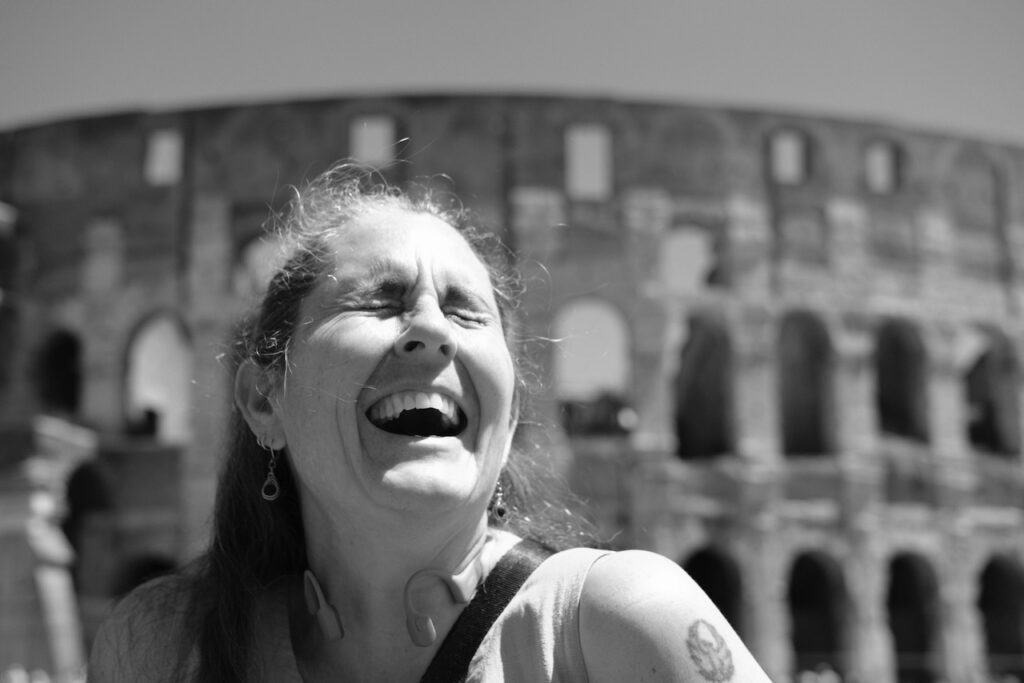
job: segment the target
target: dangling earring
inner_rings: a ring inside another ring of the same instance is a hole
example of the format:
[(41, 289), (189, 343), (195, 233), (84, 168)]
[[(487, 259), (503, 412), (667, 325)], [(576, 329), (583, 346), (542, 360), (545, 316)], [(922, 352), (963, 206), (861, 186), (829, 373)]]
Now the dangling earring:
[(264, 443), (263, 437), (257, 436), (257, 442), (259, 446), (270, 453), (267, 476), (261, 488), (260, 492), (263, 499), (269, 502), (277, 499), (280, 494), (280, 487), (274, 471), (277, 463), (277, 451)]
[(489, 507), (489, 511), (494, 519), (499, 522), (504, 522), (507, 515), (508, 511), (504, 497), (503, 486), (500, 477), (494, 491)]

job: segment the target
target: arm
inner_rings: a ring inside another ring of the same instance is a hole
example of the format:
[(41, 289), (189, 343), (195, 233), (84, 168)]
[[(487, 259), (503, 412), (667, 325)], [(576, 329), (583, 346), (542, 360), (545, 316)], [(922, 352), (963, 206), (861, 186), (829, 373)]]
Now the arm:
[(725, 619), (703, 591), (678, 565), (659, 555), (643, 551), (626, 551), (604, 557), (594, 565), (583, 587), (580, 608), (580, 633), (582, 649), (590, 680), (594, 683), (629, 681), (704, 683), (768, 683), (768, 678)]

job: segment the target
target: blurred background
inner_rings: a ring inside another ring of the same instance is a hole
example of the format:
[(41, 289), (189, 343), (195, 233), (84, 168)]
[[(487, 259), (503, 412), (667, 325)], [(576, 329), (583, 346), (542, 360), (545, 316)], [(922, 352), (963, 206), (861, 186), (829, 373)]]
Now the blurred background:
[(710, 594), (775, 681), (1019, 681), (1024, 675), (1024, 484), (1020, 394), (1024, 292), (1024, 5), (1012, 0), (825, 3), (813, 0), (581, 2), (268, 2), (173, 3), (58, 0), (0, 5), (0, 396), (0, 681), (79, 680), (96, 625), (125, 590), (194, 558), (205, 542), (229, 401), (224, 353), (233, 322), (260, 295), (276, 245), (261, 232), (268, 215), (288, 201), (287, 189), (344, 157), (375, 164), (395, 181), (446, 176), (464, 201), (515, 249), (528, 284), (523, 323), (536, 373), (535, 434), (607, 544), (655, 550), (682, 564)]

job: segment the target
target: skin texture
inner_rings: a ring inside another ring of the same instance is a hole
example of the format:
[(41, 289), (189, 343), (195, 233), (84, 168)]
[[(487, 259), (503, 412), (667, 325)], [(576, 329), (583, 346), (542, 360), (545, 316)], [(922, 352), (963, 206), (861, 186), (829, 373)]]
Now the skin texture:
[[(390, 211), (374, 214), (340, 230), (334, 267), (302, 305), (302, 320), (288, 353), (288, 372), (275, 380), (269, 397), (272, 416), (256, 414), (250, 423), (287, 447), (305, 500), (342, 507), (349, 520), (372, 506), (402, 514), (414, 510), (426, 515), (488, 497), (508, 450), (512, 429), (513, 368), (486, 270), (455, 230), (434, 216)], [(370, 424), (365, 412), (384, 395), (408, 390), (436, 390), (456, 400), (468, 417), (468, 427), (460, 436), (421, 438), (390, 434)]]
[[(337, 231), (333, 264), (302, 305), (300, 322), (288, 350), (287, 372), (274, 376), (245, 363), (236, 378), (236, 400), (254, 433), (286, 453), (299, 488), (309, 562), (331, 603), (344, 618), (346, 637), (331, 651), (327, 669), (319, 662), (298, 662), (309, 671), (328, 670), (348, 680), (416, 680), (437, 647), (413, 647), (406, 630), (402, 591), (409, 577), (428, 566), (456, 574), (487, 534), (486, 509), (510, 447), (516, 419), (513, 413), (514, 370), (487, 270), (454, 228), (434, 216), (395, 209), (383, 209), (363, 215)], [(457, 435), (420, 437), (388, 433), (371, 423), (367, 412), (384, 397), (407, 391), (440, 394), (454, 401), (465, 416), (465, 429)], [(461, 608), (439, 595), (435, 623), (439, 633), (445, 633)]]
[(591, 683), (628, 681), (707, 683), (768, 683), (769, 679), (708, 597), (680, 567), (663, 556), (644, 551), (625, 551), (605, 557), (595, 564), (584, 586), (580, 608), (581, 645)]

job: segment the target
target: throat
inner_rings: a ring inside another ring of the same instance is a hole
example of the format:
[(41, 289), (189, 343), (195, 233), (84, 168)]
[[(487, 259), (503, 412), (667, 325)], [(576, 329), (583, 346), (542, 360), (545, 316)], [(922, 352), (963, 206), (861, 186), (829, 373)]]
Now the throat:
[(484, 577), (486, 570), (483, 564), (482, 552), (484, 544), (480, 544), (464, 569), (455, 574), (428, 568), (415, 573), (408, 581), (404, 590), (404, 604), (406, 616), (406, 627), (412, 642), (419, 647), (429, 647), (437, 640), (437, 633), (432, 606), (423, 596), (430, 592), (436, 592), (439, 584), (447, 588), (450, 599), (458, 604), (465, 604), (469, 602)]
[[(402, 594), (402, 603), (408, 640), (416, 649), (432, 647), (448, 627), (461, 607), (469, 603), (490, 568), (510, 545), (505, 537), (516, 538), (503, 532), (489, 532), (481, 538), (455, 573), (436, 567), (427, 567), (412, 574), (406, 582)], [(310, 569), (304, 573), (301, 614), (293, 613), (293, 643), (297, 649), (307, 653), (315, 653), (331, 643), (354, 638), (360, 641), (365, 634), (354, 633), (358, 626), (335, 606), (325, 588)]]

